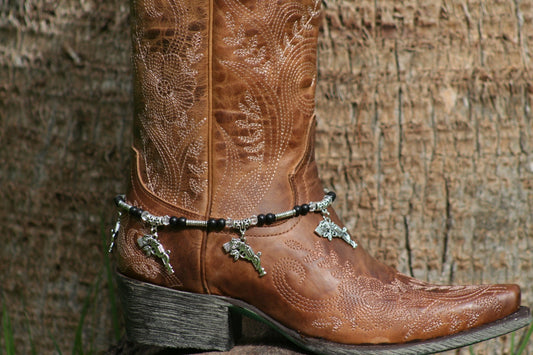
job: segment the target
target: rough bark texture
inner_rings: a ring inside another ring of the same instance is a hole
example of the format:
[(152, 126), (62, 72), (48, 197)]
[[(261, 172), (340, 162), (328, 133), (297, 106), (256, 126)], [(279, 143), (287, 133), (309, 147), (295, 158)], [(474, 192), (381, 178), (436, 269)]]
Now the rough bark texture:
[(75, 342), (75, 332), (84, 311), (84, 303), (91, 291), (91, 307), (84, 321), (83, 346), (87, 353), (92, 342), (97, 349), (111, 342), (109, 307), (103, 269), (102, 222), (106, 231), (110, 228), (113, 213), (112, 196), (124, 189), (131, 127), (130, 45), (127, 1), (87, 1), (15, 0), (0, 2), (0, 134), (2, 145), (0, 152), (0, 198), (2, 247), (0, 252), (1, 288), (12, 321), (17, 353), (29, 353), (29, 328), (38, 353), (52, 353), (55, 341), (63, 353), (70, 353)]
[[(317, 158), (325, 185), (338, 191), (336, 206), (353, 235), (380, 259), (421, 279), (445, 283), (517, 282), (522, 286), (524, 305), (533, 301), (533, 128), (530, 43), (533, 35), (533, 1), (434, 1), (430, 0), (370, 1), (330, 0), (324, 3), (324, 19), (319, 52)], [(30, 335), (38, 352), (53, 352), (55, 342), (64, 354), (73, 350), (77, 325), (83, 323), (83, 350), (106, 349), (114, 343), (106, 278), (104, 274), (102, 228), (107, 232), (113, 220), (112, 196), (125, 190), (131, 132), (130, 48), (127, 0), (66, 0), (0, 0), (0, 178), (1, 290), (13, 327), (17, 353), (30, 352)], [(510, 336), (475, 347), (479, 352), (498, 353), (509, 352)]]

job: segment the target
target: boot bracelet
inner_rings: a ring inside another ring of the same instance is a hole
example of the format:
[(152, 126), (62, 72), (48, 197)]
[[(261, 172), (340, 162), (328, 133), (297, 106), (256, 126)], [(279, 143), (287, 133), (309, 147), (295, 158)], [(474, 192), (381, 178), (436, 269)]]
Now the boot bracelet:
[(358, 245), (352, 240), (345, 227), (341, 228), (331, 220), (330, 215), (327, 209), (335, 200), (336, 194), (329, 190), (321, 201), (308, 203), (294, 206), (293, 209), (279, 213), (270, 213), (255, 215), (245, 219), (217, 218), (212, 218), (205, 220), (194, 220), (183, 217), (169, 216), (158, 216), (140, 208), (129, 204), (125, 200), (125, 195), (117, 195), (114, 200), (118, 211), (118, 218), (115, 226), (111, 231), (111, 240), (109, 249), (111, 253), (120, 228), (120, 218), (125, 213), (141, 220), (150, 227), (150, 233), (138, 238), (137, 243), (147, 256), (154, 256), (159, 258), (169, 273), (175, 273), (170, 263), (169, 250), (165, 250), (158, 238), (158, 227), (185, 228), (203, 228), (209, 231), (220, 231), (226, 228), (234, 230), (240, 233), (240, 238), (233, 238), (223, 245), (223, 251), (233, 257), (235, 262), (239, 259), (244, 259), (251, 262), (260, 277), (267, 274), (261, 264), (260, 257), (262, 252), (254, 253), (251, 247), (246, 242), (245, 233), (248, 228), (269, 225), (279, 221), (299, 216), (306, 216), (309, 212), (322, 214), (323, 219), (315, 229), (316, 234), (329, 240), (333, 238), (340, 238), (354, 248)]

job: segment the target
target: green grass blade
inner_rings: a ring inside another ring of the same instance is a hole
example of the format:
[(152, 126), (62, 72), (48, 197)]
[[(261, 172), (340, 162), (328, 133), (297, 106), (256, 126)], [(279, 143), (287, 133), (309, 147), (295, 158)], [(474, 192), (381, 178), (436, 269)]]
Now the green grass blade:
[(527, 332), (521, 341), (517, 350), (514, 354), (517, 355), (521, 355), (524, 351), (526, 348), (528, 344), (530, 339), (533, 332), (533, 324), (531, 324), (528, 329)]
[(62, 355), (62, 352), (54, 336), (48, 330), (48, 335), (49, 337), (52, 341), (57, 352), (57, 354)]
[(9, 355), (15, 355), (15, 349), (14, 344), (13, 331), (10, 318), (7, 309), (4, 298), (2, 298), (2, 329), (3, 329), (6, 354)]
[(514, 353), (515, 343), (516, 332), (512, 332), (511, 335), (510, 339), (510, 343), (511, 355), (515, 354)]
[(37, 355), (37, 354), (31, 331), (30, 322), (30, 321), (27, 313), (25, 309), (24, 314), (25, 318), (25, 322), (28, 334), (29, 341), (31, 352), (32, 355)]
[(475, 353), (472, 345), (469, 346), (469, 351), (470, 355), (475, 355)]
[(108, 251), (108, 236), (106, 232), (104, 220), (102, 215), (101, 222), (101, 231), (103, 247), (104, 259), (104, 265), (108, 287), (109, 302), (111, 309), (111, 315), (113, 328), (116, 341), (119, 341), (121, 337), (120, 319), (116, 300), (113, 274), (111, 266), (110, 255)]
[(84, 355), (83, 346), (83, 340), (82, 338), (85, 319), (91, 306), (93, 293), (100, 287), (101, 276), (99, 276), (89, 291), (84, 301), (84, 302), (78, 323), (75, 336), (72, 354), (75, 355)]

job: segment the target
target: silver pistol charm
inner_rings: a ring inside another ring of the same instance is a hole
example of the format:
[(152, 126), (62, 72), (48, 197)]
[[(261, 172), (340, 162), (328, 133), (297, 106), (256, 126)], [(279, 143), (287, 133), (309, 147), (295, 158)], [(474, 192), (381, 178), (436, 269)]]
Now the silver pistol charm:
[(146, 256), (150, 256), (152, 255), (161, 259), (162, 263), (170, 274), (175, 273), (171, 265), (169, 256), (170, 250), (165, 250), (163, 246), (159, 241), (156, 234), (147, 234), (142, 237), (138, 238), (137, 242), (140, 248), (145, 252)]
[(319, 224), (315, 230), (315, 233), (320, 236), (326, 238), (330, 241), (334, 238), (340, 238), (350, 245), (354, 248), (358, 247), (356, 242), (351, 239), (350, 235), (347, 231), (346, 227), (342, 228), (342, 229), (336, 224), (328, 217), (324, 216), (324, 218)]
[(255, 269), (258, 273), (260, 277), (267, 275), (263, 267), (261, 267), (261, 259), (260, 261), (261, 251), (255, 254), (253, 250), (246, 242), (244, 238), (236, 239), (238, 238), (232, 238), (231, 240), (223, 245), (223, 248), (226, 253), (233, 257), (235, 262), (239, 259), (243, 259), (248, 261), (252, 263)]

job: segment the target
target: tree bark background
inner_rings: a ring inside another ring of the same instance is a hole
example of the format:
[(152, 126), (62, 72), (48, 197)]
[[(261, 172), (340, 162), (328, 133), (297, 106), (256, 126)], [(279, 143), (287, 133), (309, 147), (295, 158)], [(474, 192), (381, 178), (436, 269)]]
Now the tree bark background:
[[(338, 193), (336, 208), (357, 240), (377, 257), (408, 275), (438, 283), (518, 282), (523, 288), (523, 304), (533, 304), (533, 152), (532, 83), (530, 47), (533, 34), (533, 0), (456, 0), (350, 1), (329, 0), (323, 3), (324, 19), (319, 45), (319, 72), (317, 94), (317, 159), (324, 184)], [(32, 340), (38, 352), (73, 351), (77, 326), (82, 325), (81, 339), (84, 351), (105, 349), (114, 343), (107, 282), (104, 273), (104, 243), (114, 215), (112, 197), (124, 190), (128, 172), (132, 114), (130, 72), (129, 6), (126, 0), (0, 0), (0, 236), (0, 288), (13, 328), (18, 353), (29, 353)], [(509, 350), (510, 336), (476, 346), (480, 353), (502, 353)]]

